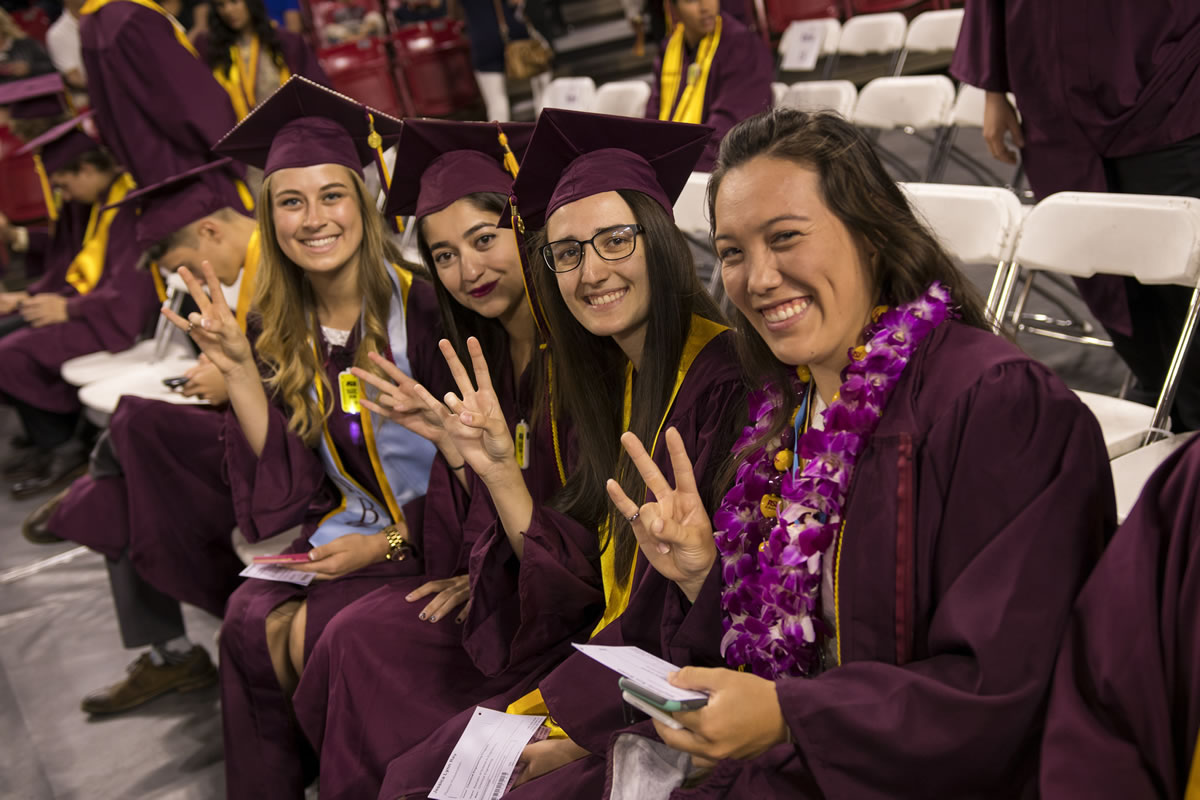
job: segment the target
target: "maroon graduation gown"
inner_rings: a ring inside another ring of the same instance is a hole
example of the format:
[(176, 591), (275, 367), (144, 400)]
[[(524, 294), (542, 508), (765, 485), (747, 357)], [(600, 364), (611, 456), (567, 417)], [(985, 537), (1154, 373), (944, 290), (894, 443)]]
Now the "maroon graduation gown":
[(115, 0), (82, 17), (80, 28), (82, 56), (88, 77), (88, 92), (103, 142), (134, 176), (139, 186), (148, 186), (214, 159), (209, 148), (237, 123), (230, 101), (203, 61), (186, 50), (178, 40), (169, 20), (158, 12), (125, 0)]
[[(290, 72), (294, 75), (299, 75), (323, 86), (329, 86), (329, 80), (312, 49), (301, 35), (286, 30), (277, 28), (275, 32), (280, 44), (280, 52)], [(208, 33), (204, 32), (198, 35), (193, 43), (201, 58), (206, 58), (208, 51)], [(260, 103), (267, 98), (258, 98)]]
[[(425, 498), (423, 528), (419, 531), (425, 568), (423, 575), (397, 580), (346, 607), (333, 618), (313, 648), (292, 701), (298, 720), (319, 755), (322, 798), (375, 797), (390, 759), (411, 748), (457, 712), (507, 690), (525, 676), (511, 672), (489, 678), (478, 670), (462, 644), (463, 627), (452, 620), (462, 609), (453, 609), (448, 618), (432, 624), (417, 617), (433, 596), (409, 604), (403, 597), (428, 580), (466, 574), (473, 545), (483, 532), (495, 527), (496, 512), (485, 484), (467, 468), (471, 492), (464, 491), (445, 463), (439, 461)], [(530, 465), (524, 476), (535, 504), (547, 503), (562, 485), (547, 413), (533, 429)], [(520, 420), (531, 420), (535, 389), (528, 369), (522, 378), (520, 396), (507, 359), (492, 369), (502, 409), (512, 431)], [(403, 709), (404, 725), (396, 725), (396, 709)], [(559, 437), (564, 443), (570, 431), (560, 424)]]
[[(315, 581), (307, 587), (255, 579), (246, 580), (229, 598), (220, 643), (220, 671), (227, 793), (230, 800), (302, 797), (306, 781), (305, 744), (274, 673), (265, 641), (265, 618), (272, 609), (293, 598), (306, 600), (305, 659), (332, 616), (351, 602), (397, 578), (421, 573), (421, 564), (418, 559), (375, 564), (334, 581)], [(301, 535), (287, 551), (300, 553), (311, 549), (308, 538), (325, 514), (335, 508), (341, 496), (326, 475), (316, 451), (287, 430), (287, 416), (282, 408), (272, 405), (265, 448), (256, 458), (230, 409), (224, 420), (225, 466), (239, 528), (248, 541), (257, 542), (302, 524)], [(409, 363), (414, 377), (436, 394), (449, 384), (447, 367), (436, 345), (442, 328), (433, 289), (427, 282), (413, 281), (406, 309)], [(382, 497), (356, 420), (335, 409), (329, 420), (330, 435), (348, 473), (377, 497)], [(337, 375), (353, 361), (357, 331), (345, 347), (334, 347), (326, 367), (332, 386), (337, 386)], [(405, 518), (420, 520), (420, 498), (404, 506)]]
[[(726, 12), (722, 12), (722, 34), (706, 85), (703, 109), (703, 123), (714, 128), (712, 138), (695, 167), (696, 171), (711, 171), (722, 139), (735, 124), (753, 115), (771, 108), (773, 101), (771, 86), (775, 71), (773, 58), (760, 37)], [(666, 47), (664, 43), (655, 62), (652, 89), (644, 116), (653, 119), (659, 119), (661, 93), (662, 55)], [(697, 54), (685, 45), (682, 70), (684, 75)], [(681, 81), (678, 95), (682, 96), (685, 81)]]
[[(1200, 134), (1200, 5), (1193, 3), (1130, 3), (1119, 0), (973, 0), (966, 4), (964, 21), (950, 71), (960, 81), (989, 91), (1014, 93), (1020, 110), (1025, 144), (1021, 156), (1032, 188), (1038, 199), (1059, 191), (1107, 191), (1103, 159), (1152, 152)], [(1079, 284), (1090, 308), (1105, 325), (1128, 336), (1132, 330), (1121, 277), (1101, 276)]]
[(1193, 763), (1200, 723), (1200, 492), (1200, 439), (1195, 439), (1156, 471), (1079, 597), (1057, 665), (1042, 749), (1040, 787), (1043, 798), (1152, 798), (1182, 800)]
[(150, 272), (136, 268), (141, 253), (135, 243), (133, 228), (136, 216), (134, 209), (122, 207), (113, 220), (109, 232), (103, 270), (96, 286), (88, 294), (80, 295), (72, 288), (61, 291), (67, 298), (68, 321), (39, 328), (23, 328), (0, 339), (0, 392), (47, 411), (67, 414), (78, 409), (77, 388), (65, 382), (60, 375), (61, 365), (71, 358), (103, 350), (116, 352), (128, 349), (154, 318), (159, 303)]
[(179, 405), (127, 395), (120, 400), (109, 424), (109, 435), (124, 474), (96, 479), (89, 475), (76, 480), (47, 525), (56, 535), (89, 547), (114, 560), (127, 550), (140, 576), (159, 591), (221, 617), (229, 596), (240, 583), (243, 565), (232, 546), (231, 533), (236, 523), (228, 485), (222, 476), (224, 411), (214, 407)]
[[(479, 704), (502, 711), (533, 688), (540, 688), (556, 720), (555, 690), (562, 666), (555, 666), (571, 653), (570, 641), (586, 641), (604, 609), (604, 599), (599, 568), (599, 534), (562, 514), (539, 508), (526, 535), (523, 558), (518, 564), (504, 535), (480, 541), (472, 558), (472, 612), (479, 601), (481, 585), (494, 584), (490, 596), (500, 610), (488, 615), (492, 621), (491, 647), (500, 653), (491, 658), (511, 670), (520, 665), (527, 676), (510, 690)], [(733, 333), (723, 333), (711, 341), (697, 357), (682, 384), (664, 428), (676, 426), (692, 458), (700, 491), (708, 496), (717, 491), (713, 484), (725, 461), (745, 413), (745, 383), (733, 350)], [(473, 707), (468, 707), (389, 765), (380, 797), (389, 799), (426, 793), (433, 785), (469, 719)], [(663, 581), (639, 555), (629, 604), (624, 614), (594, 637), (595, 643), (620, 644), (625, 624), (647, 624), (656, 631), (661, 617)], [(592, 694), (608, 684), (616, 688), (616, 677), (608, 671), (599, 682), (589, 682), (590, 675), (568, 674), (580, 696)], [(661, 442), (655, 450), (654, 461), (670, 480), (673, 474), (667, 449)], [(488, 569), (477, 572), (475, 563), (486, 549), (493, 552)], [(512, 645), (502, 639), (508, 630)]]
[[(796, 744), (776, 746), (756, 759), (722, 761), (698, 788), (674, 791), (672, 798), (850, 797), (854, 798), (961, 797), (1010, 799), (1035, 796), (1038, 747), (1055, 657), (1075, 597), (1114, 526), (1115, 504), (1106, 452), (1095, 418), (1060, 380), (1000, 337), (950, 321), (931, 333), (910, 362), (854, 472), (846, 507), (839, 582), (842, 665), (811, 679), (786, 679), (777, 683), (783, 714)], [(691, 610), (668, 606), (663, 632), (674, 652), (707, 651), (704, 662), (718, 656), (721, 633), (717, 578), (711, 576)], [(574, 708), (553, 708), (569, 732), (576, 714), (585, 722), (597, 713), (578, 696)]]
[[(91, 207), (80, 203), (63, 203), (59, 209), (59, 218), (48, 227), (28, 228), (29, 244), (24, 254), (26, 275), (38, 275), (38, 279), (24, 289), (30, 296), (45, 293), (74, 294), (74, 290), (66, 281), (66, 275), (72, 260), (82, 246)], [(19, 311), (13, 314), (0, 316), (0, 322), (19, 315)]]

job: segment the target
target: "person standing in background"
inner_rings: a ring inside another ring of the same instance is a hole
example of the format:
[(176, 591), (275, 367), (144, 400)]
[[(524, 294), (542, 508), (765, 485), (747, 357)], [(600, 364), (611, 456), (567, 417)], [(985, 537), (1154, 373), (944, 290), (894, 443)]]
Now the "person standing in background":
[(84, 4), (84, 0), (65, 0), (62, 14), (51, 24), (46, 35), (46, 48), (55, 68), (63, 77), (66, 84), (72, 91), (72, 98), (76, 108), (85, 108), (88, 104), (86, 92), (86, 73), (84, 69), (81, 50), (79, 25), (80, 11)]
[(54, 66), (44, 48), (35, 40), (27, 36), (8, 13), (0, 8), (0, 83), (43, 74), (54, 71)]
[[(1131, 4), (1115, 0), (1046, 3), (1033, 0), (973, 0), (968, 3), (950, 74), (987, 92), (983, 132), (992, 156), (1015, 165), (1017, 148), (1036, 197), (1066, 190), (1200, 196), (1200, 4)], [(1191, 290), (1175, 286), (1144, 286), (1132, 278), (1101, 276), (1077, 281), (1081, 295), (1112, 338), (1116, 350), (1130, 367), (1151, 404), (1158, 395), (1186, 316)], [(1174, 431), (1200, 429), (1200, 348), (1193, 346), (1184, 366), (1172, 414)], [(1014, 94), (1021, 119), (1005, 95)]]

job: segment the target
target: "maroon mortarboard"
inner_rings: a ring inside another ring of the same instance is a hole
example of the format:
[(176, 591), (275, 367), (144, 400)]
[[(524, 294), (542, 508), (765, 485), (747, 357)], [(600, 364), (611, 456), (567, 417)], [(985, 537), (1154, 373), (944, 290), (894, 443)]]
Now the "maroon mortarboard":
[(414, 216), (420, 218), (443, 209), (464, 196), (478, 192), (493, 192), (509, 196), (517, 166), (527, 147), (534, 127), (532, 123), (504, 123), (463, 122), (420, 119), (406, 121), (397, 145), (397, 155), (385, 212), (386, 216)]
[(9, 115), (16, 119), (55, 118), (69, 110), (63, 79), (59, 73), (53, 72), (24, 79), (0, 84), (0, 106), (9, 106)]
[(295, 74), (212, 147), (214, 152), (262, 169), (267, 176), (281, 169), (333, 164), (346, 166), (361, 175), (363, 165), (376, 162), (382, 184), (387, 185), (388, 176), (382, 164), (382, 150), (395, 142), (403, 126), (402, 121)]
[(232, 159), (223, 158), (177, 174), (155, 184), (132, 191), (112, 207), (136, 204), (139, 214), (134, 228), (137, 246), (144, 250), (160, 242), (193, 222), (228, 207), (239, 211), (244, 208), (236, 189), (233, 173), (227, 169)]
[(18, 156), (33, 152), (39, 154), (42, 166), (48, 175), (75, 164), (82, 154), (100, 149), (100, 143), (85, 131), (84, 124), (93, 115), (90, 111), (61, 123), (30, 141), (13, 154)]
[(542, 228), (555, 210), (575, 200), (608, 191), (635, 190), (652, 197), (673, 219), (673, 205), (710, 139), (714, 129), (701, 125), (615, 116), (548, 108), (541, 113), (512, 191), (514, 208), (528, 229)]

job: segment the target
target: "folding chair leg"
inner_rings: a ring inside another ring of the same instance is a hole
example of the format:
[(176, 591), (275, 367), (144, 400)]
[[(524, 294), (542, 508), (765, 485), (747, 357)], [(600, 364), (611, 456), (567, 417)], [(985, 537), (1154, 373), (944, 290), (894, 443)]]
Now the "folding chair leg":
[(1177, 347), (1170, 363), (1149, 429), (1142, 445), (1149, 444), (1163, 437), (1168, 429), (1170, 413), (1178, 387), (1179, 377), (1193, 341), (1198, 318), (1200, 318), (1200, 284), (1194, 290)]

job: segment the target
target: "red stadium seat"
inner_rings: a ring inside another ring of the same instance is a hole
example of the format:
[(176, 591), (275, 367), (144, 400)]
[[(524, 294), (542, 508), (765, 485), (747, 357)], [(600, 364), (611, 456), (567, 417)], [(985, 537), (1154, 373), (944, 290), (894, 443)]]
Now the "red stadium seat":
[(945, 8), (950, 5), (942, 0), (849, 0), (848, 5), (853, 14), (859, 14), (882, 13), (896, 11), (903, 12), (910, 18), (923, 11)]
[(37, 7), (33, 7), (10, 13), (16, 23), (27, 35), (45, 45), (46, 34), (51, 23), (50, 19), (42, 9)]
[(390, 76), (392, 72), (385, 41), (366, 39), (321, 50), (318, 54), (319, 61), (327, 74), (334, 89), (360, 102), (397, 117), (409, 116), (412, 112), (397, 94), (395, 85)]
[(397, 30), (392, 39), (396, 61), (396, 75), (411, 99), (413, 113), (420, 116), (445, 116), (478, 103), (479, 95), (470, 62), (469, 44), (462, 31), (462, 23), (441, 19), (406, 25)]
[(23, 145), (7, 127), (0, 127), (0, 212), (14, 222), (32, 222), (46, 217), (46, 209), (39, 178), (36, 171), (32, 154), (16, 157), (10, 155)]

